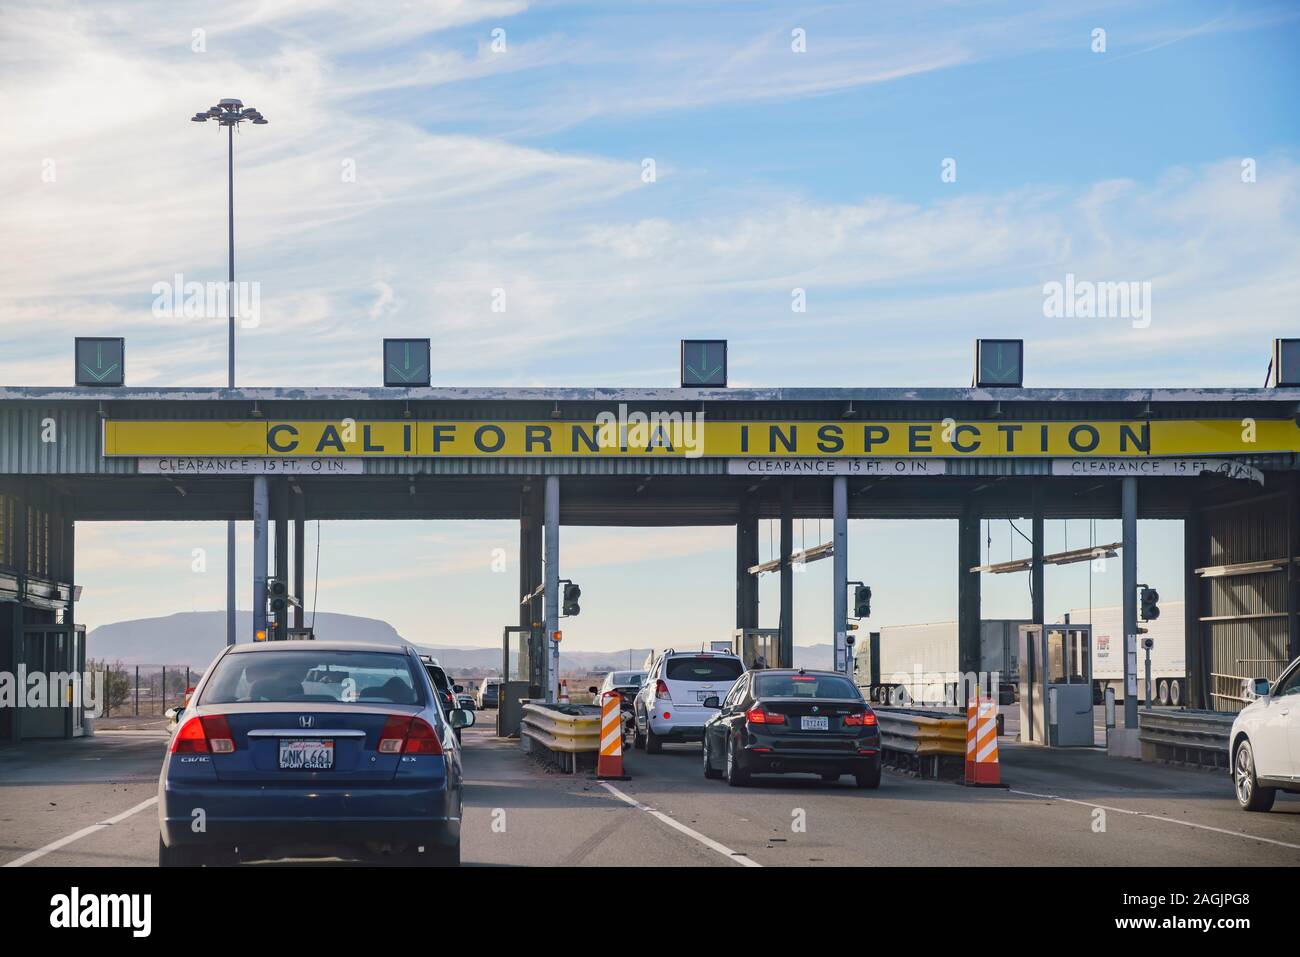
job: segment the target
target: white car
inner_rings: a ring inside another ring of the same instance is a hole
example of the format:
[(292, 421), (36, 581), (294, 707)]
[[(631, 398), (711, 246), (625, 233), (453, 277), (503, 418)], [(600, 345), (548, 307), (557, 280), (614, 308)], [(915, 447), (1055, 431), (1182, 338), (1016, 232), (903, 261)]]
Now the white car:
[(1255, 678), (1252, 687), (1256, 699), (1242, 710), (1234, 721), (1230, 735), (1230, 766), (1238, 802), (1246, 811), (1268, 811), (1272, 806), (1278, 790), (1300, 793), (1300, 659), (1296, 659), (1271, 686), (1265, 678)]
[(724, 699), (745, 668), (739, 657), (729, 652), (677, 651), (669, 648), (657, 657), (648, 670), (645, 681), (634, 701), (635, 736), (634, 747), (642, 747), (650, 754), (659, 753), (663, 743), (703, 741), (704, 724), (718, 709), (702, 704), (709, 698)]

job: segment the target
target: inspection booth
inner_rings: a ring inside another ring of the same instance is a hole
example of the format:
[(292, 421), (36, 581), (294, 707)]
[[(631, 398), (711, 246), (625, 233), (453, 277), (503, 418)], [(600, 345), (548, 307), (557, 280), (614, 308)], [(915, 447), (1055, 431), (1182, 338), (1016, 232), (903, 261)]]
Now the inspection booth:
[(1054, 747), (1094, 746), (1095, 741), (1092, 690), (1091, 626), (1087, 624), (1046, 624), (1032, 623), (1019, 626), (1019, 677), (1020, 741)]

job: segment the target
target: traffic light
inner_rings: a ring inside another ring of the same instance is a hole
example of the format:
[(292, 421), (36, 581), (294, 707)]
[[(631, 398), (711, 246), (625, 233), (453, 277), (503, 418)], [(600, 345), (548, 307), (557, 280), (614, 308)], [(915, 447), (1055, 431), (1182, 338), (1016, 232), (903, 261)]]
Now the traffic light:
[(1158, 606), (1159, 596), (1155, 589), (1143, 586), (1140, 591), (1139, 601), (1140, 605), (1140, 618), (1145, 621), (1151, 621), (1159, 618), (1160, 610)]
[(287, 582), (282, 578), (268, 577), (267, 582), (268, 609), (272, 615), (279, 616), (287, 610), (289, 603)]
[(573, 582), (569, 582), (564, 585), (563, 592), (563, 600), (562, 615), (567, 616), (577, 616), (580, 612), (579, 598), (581, 597), (581, 589), (579, 585)]
[(846, 627), (845, 640), (847, 645), (851, 647), (855, 644), (856, 636), (852, 633), (857, 630), (858, 630), (859, 626), (856, 622), (847, 622)]
[(861, 619), (869, 617), (871, 613), (871, 604), (872, 590), (870, 586), (864, 584), (860, 584), (855, 587), (854, 613), (854, 617)]

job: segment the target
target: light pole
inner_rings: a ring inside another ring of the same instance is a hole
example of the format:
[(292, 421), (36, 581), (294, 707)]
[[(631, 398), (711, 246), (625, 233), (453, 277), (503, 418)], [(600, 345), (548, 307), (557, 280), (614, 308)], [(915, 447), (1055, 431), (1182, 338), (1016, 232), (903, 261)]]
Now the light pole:
[[(216, 105), (191, 117), (192, 122), (214, 121), (228, 130), (228, 241), (229, 245), (227, 298), (228, 312), (228, 388), (235, 388), (235, 311), (236, 295), (234, 285), (233, 171), (233, 130), (242, 123), (250, 122), (254, 125), (266, 125), (268, 121), (254, 107), (244, 107), (240, 99), (224, 98)], [(227, 645), (234, 645), (236, 640), (236, 566), (235, 521), (227, 520)]]

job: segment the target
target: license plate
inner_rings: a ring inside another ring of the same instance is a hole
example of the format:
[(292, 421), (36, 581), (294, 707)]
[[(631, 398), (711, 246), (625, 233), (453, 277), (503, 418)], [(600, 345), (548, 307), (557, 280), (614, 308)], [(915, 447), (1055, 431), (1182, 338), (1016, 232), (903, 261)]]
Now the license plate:
[(828, 730), (828, 718), (824, 716), (815, 717), (811, 716), (803, 716), (801, 719), (801, 729), (807, 731), (824, 731)]
[(713, 691), (697, 691), (695, 692), (697, 702), (702, 702), (708, 699), (708, 698), (717, 696), (717, 692)]
[(289, 770), (319, 770), (332, 768), (334, 763), (334, 740), (313, 739), (309, 740), (295, 740), (281, 739), (279, 743), (279, 768)]

